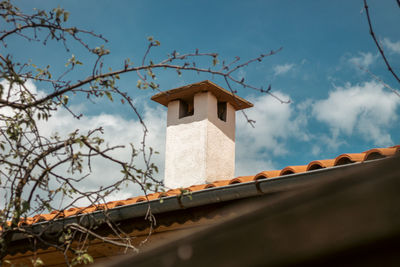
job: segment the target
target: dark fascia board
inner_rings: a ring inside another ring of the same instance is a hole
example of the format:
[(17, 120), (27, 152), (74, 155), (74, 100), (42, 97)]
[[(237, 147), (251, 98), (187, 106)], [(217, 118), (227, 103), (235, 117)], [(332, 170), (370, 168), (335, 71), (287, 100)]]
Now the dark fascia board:
[[(193, 192), (189, 195), (172, 196), (154, 200), (116, 207), (107, 211), (107, 217), (114, 221), (119, 221), (136, 218), (145, 217), (150, 207), (153, 214), (157, 214), (206, 205), (241, 199), (296, 190), (340, 179), (347, 174), (358, 171), (369, 166), (373, 166), (387, 159), (378, 159), (360, 163), (355, 163), (310, 171), (282, 176), (274, 178), (262, 179), (251, 182), (234, 184), (226, 186), (216, 187)], [(78, 223), (86, 227), (90, 227), (104, 224), (106, 216), (104, 211), (96, 211), (88, 214), (82, 214), (52, 221), (50, 222), (46, 221), (37, 223), (29, 227), (36, 233), (44, 233), (51, 235), (58, 233), (63, 230), (66, 225), (73, 223)], [(17, 233), (13, 235), (12, 241), (24, 239), (25, 235)]]

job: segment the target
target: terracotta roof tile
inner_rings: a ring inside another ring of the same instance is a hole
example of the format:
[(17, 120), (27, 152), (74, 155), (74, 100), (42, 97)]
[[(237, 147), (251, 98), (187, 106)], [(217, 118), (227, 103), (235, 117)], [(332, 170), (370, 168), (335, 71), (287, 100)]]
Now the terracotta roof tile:
[(366, 153), (365, 152), (363, 153), (355, 153), (343, 154), (337, 157), (334, 164), (335, 166), (348, 164), (350, 163), (359, 162), (363, 161)]
[(130, 202), (126, 200), (120, 200), (118, 201), (114, 201), (106, 203), (107, 209), (111, 209), (119, 206), (123, 206), (129, 204), (126, 202)]
[(137, 198), (136, 203), (143, 202), (147, 200), (145, 196), (141, 196)]
[(256, 176), (241, 176), (233, 179), (229, 180), (228, 179), (229, 183), (227, 184), (233, 184), (249, 182), (254, 181), (254, 177)]
[(391, 147), (389, 148), (377, 148), (371, 149), (365, 152), (365, 154), (364, 161), (376, 159), (381, 158), (383, 158), (387, 156), (393, 155), (399, 151), (400, 147)]
[(189, 191), (193, 192), (205, 189), (207, 188), (207, 184), (203, 184), (201, 185), (195, 185), (188, 187), (188, 189)]
[(229, 185), (232, 179), (227, 179), (229, 180), (221, 180), (213, 182), (212, 184), (216, 186), (214, 187), (218, 187), (225, 186)]
[(125, 200), (111, 201), (104, 204), (93, 205), (86, 207), (75, 207), (62, 211), (53, 211), (49, 214), (42, 214), (27, 218), (22, 218), (20, 224), (25, 224), (30, 225), (38, 222), (51, 220), (55, 218), (59, 218), (72, 216), (84, 213), (90, 213), (98, 210), (111, 209), (120, 206), (128, 205), (157, 199), (164, 197), (177, 196), (187, 191), (194, 192), (210, 188), (228, 186), (234, 184), (250, 182), (260, 179), (265, 179), (309, 171), (352, 163), (356, 162), (360, 162), (392, 156), (396, 154), (400, 154), (400, 145), (384, 148), (374, 148), (361, 153), (350, 153), (342, 154), (333, 159), (316, 160), (311, 162), (307, 165), (293, 166), (288, 166), (281, 170), (263, 171), (255, 175), (247, 176), (242, 176), (226, 180), (221, 180), (208, 184), (194, 185), (187, 188), (172, 189), (165, 192), (154, 193), (143, 196), (132, 197)]
[(317, 160), (310, 162), (307, 166), (307, 171), (313, 170), (330, 167), (334, 166), (335, 160), (336, 159), (327, 159), (323, 160)]
[(207, 189), (211, 188), (216, 187), (213, 183), (209, 184), (206, 184), (205, 189)]
[(73, 216), (79, 214), (80, 209), (81, 210), (80, 208), (74, 208), (76, 207), (63, 211), (64, 218), (65, 217)]
[(42, 214), (38, 215), (35, 215), (33, 218), (33, 223), (39, 223), (37, 222), (47, 221), (45, 220), (49, 217), (45, 215), (48, 215), (46, 214)]
[(255, 174), (254, 180), (262, 179), (267, 178), (272, 178), (280, 176), (280, 174), (281, 170), (274, 170), (270, 171), (265, 171), (261, 172), (256, 175)]
[(288, 166), (281, 170), (280, 175), (280, 176), (285, 175), (304, 172), (307, 170), (307, 165), (301, 165), (299, 166)]
[(20, 226), (23, 225), (21, 226), (25, 225), (29, 225), (34, 223), (34, 219), (31, 217), (27, 217), (29, 218), (21, 218), (20, 222), (19, 223)]
[(140, 201), (137, 200), (144, 198), (140, 196), (137, 197), (133, 197), (126, 200), (126, 202), (129, 206), (129, 204), (134, 204)]
[(106, 209), (106, 205), (104, 204), (99, 204), (96, 209), (97, 210), (105, 210)]
[(86, 207), (80, 210), (79, 212), (82, 213), (88, 213), (93, 212), (99, 210), (100, 205), (92, 205), (87, 207)]
[(176, 189), (173, 189), (169, 190), (166, 192), (168, 195), (168, 196), (181, 194), (182, 193), (182, 189), (178, 189), (180, 188)]
[[(141, 196), (136, 198), (136, 202), (135, 203), (143, 202), (147, 201), (151, 201), (152, 200), (157, 199), (162, 196), (161, 194), (163, 193), (151, 193), (153, 194), (148, 194), (146, 198), (146, 196)], [(132, 201), (133, 200), (129, 201), (132, 202)]]

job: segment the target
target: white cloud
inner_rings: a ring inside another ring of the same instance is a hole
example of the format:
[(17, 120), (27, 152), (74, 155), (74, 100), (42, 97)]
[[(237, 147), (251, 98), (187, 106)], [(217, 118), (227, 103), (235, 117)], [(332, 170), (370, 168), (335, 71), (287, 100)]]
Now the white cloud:
[[(58, 112), (47, 122), (42, 121), (39, 125), (44, 135), (50, 136), (51, 134), (56, 132), (65, 134), (72, 132), (76, 129), (83, 133), (101, 126), (104, 130), (104, 134), (99, 137), (105, 139), (109, 146), (124, 145), (125, 147), (113, 151), (108, 154), (122, 161), (129, 161), (130, 157), (130, 142), (138, 149), (140, 149), (143, 135), (143, 128), (139, 121), (134, 119), (126, 119), (118, 115), (110, 114), (101, 114), (93, 116), (83, 116), (80, 120), (74, 119), (67, 111), (63, 110)], [(153, 155), (153, 161), (159, 168), (159, 179), (162, 174), (163, 176), (165, 136), (165, 111), (160, 108), (155, 109), (145, 106), (142, 115), (143, 119), (146, 124), (148, 131), (146, 138), (146, 147), (152, 147), (161, 154)], [(111, 183), (117, 181), (121, 175), (119, 166), (108, 160), (98, 158), (91, 161), (92, 166), (90, 176), (83, 181), (79, 183), (80, 188), (88, 190), (92, 190)], [(138, 188), (134, 186), (129, 186), (118, 193), (117, 198), (121, 199), (120, 194), (134, 196), (142, 193)], [(145, 163), (140, 155), (136, 160), (136, 168), (145, 168)], [(111, 200), (117, 196), (110, 196)]]
[[(10, 102), (14, 102), (21, 103), (21, 95), (24, 94), (24, 95), (29, 94), (37, 98), (43, 97), (45, 95), (42, 91), (38, 91), (32, 80), (28, 80), (23, 84), (25, 85), (18, 85), (14, 83), (12, 87), (10, 89), (10, 83), (6, 80), (2, 80), (0, 81), (0, 85), (2, 88), (1, 99), (6, 100)], [(13, 110), (11, 108), (7, 107), (2, 107), (0, 111), (1, 116), (2, 115), (8, 116), (12, 116), (15, 114)]]
[[(64, 109), (60, 109), (51, 116), (48, 121), (42, 120), (38, 122), (38, 127), (42, 135), (49, 137), (57, 132), (62, 136), (66, 136), (78, 128), (80, 133), (85, 133), (90, 130), (100, 127), (104, 128), (104, 134), (98, 135), (107, 142), (109, 146), (124, 145), (125, 148), (112, 151), (108, 154), (122, 161), (129, 161), (130, 157), (130, 147), (129, 143), (133, 143), (136, 148), (141, 148), (143, 133), (143, 128), (137, 118), (128, 119), (116, 114), (108, 114), (104, 113), (92, 116), (84, 116), (79, 120), (74, 118), (69, 112)], [(165, 136), (166, 116), (166, 111), (160, 107), (154, 108), (145, 105), (141, 114), (148, 130), (146, 138), (146, 146), (154, 148), (159, 154), (153, 155), (152, 162), (159, 167), (159, 172), (156, 178), (160, 180), (163, 176)], [(111, 184), (116, 181), (122, 176), (119, 166), (107, 160), (98, 158), (92, 158), (91, 163), (92, 170), (89, 176), (80, 182), (77, 186), (82, 190), (94, 190)], [(136, 195), (143, 194), (137, 186), (131, 185), (114, 194), (109, 196), (108, 200), (119, 199)], [(43, 92), (37, 90), (36, 86), (32, 82), (28, 81), (24, 86), (32, 93), (38, 95), (43, 95)], [(142, 157), (139, 155), (136, 160), (136, 168), (144, 168), (145, 164)], [(4, 115), (13, 115), (12, 109), (1, 108), (0, 112)], [(84, 112), (85, 106), (71, 106), (70, 108), (75, 111)], [(58, 172), (65, 175), (67, 167), (58, 169)], [(8, 85), (4, 80), (0, 83), (4, 86)], [(84, 202), (79, 202), (81, 206), (89, 203)], [(84, 173), (90, 172), (88, 168), (85, 168)], [(16, 95), (13, 100), (18, 100), (18, 96)], [(54, 182), (53, 186), (57, 186)]]
[(391, 93), (384, 91), (384, 86), (373, 81), (357, 85), (346, 84), (344, 87), (336, 87), (335, 90), (330, 92), (327, 99), (315, 102), (313, 109), (313, 114), (316, 119), (329, 125), (332, 133), (337, 138), (341, 133), (350, 136), (356, 134), (360, 135), (366, 141), (372, 142), (376, 145), (380, 145), (384, 146), (393, 144), (389, 132), (389, 128), (397, 119), (396, 111), (400, 103), (400, 99)]
[(374, 63), (378, 56), (378, 54), (374, 55), (370, 52), (365, 53), (363, 52), (359, 52), (357, 56), (352, 57), (348, 59), (349, 62), (357, 67), (360, 66), (364, 68), (367, 68)]
[(384, 38), (383, 43), (384, 46), (389, 49), (390, 52), (393, 53), (400, 54), (400, 41), (394, 42), (393, 42), (388, 38)]
[(322, 151), (321, 147), (317, 145), (313, 145), (311, 149), (311, 154), (314, 156), (318, 156), (321, 152)]
[(39, 93), (36, 87), (32, 81), (28, 79), (23, 85), (17, 85), (14, 83), (12, 88), (10, 88), (10, 83), (6, 80), (3, 79), (0, 83), (3, 87), (3, 90), (1, 98), (3, 99), (7, 99), (9, 101), (15, 101), (20, 102), (17, 100), (20, 100), (21, 92), (29, 92), (36, 97), (40, 97), (44, 96), (44, 92), (39, 91)]
[[(338, 151), (338, 150), (340, 146), (348, 144), (346, 140), (346, 139), (341, 136), (340, 137), (340, 133), (339, 129), (335, 128), (331, 128), (330, 135), (325, 133), (319, 134), (316, 139), (319, 145), (330, 149), (328, 150), (334, 151)], [(326, 149), (323, 151), (326, 152)]]
[[(302, 140), (307, 140), (309, 137), (304, 130), (307, 121), (304, 114), (301, 110), (301, 106), (295, 106), (295, 104), (282, 104), (268, 95), (264, 95), (255, 99), (249, 99), (254, 105), (254, 107), (245, 111), (249, 118), (256, 121), (255, 128), (251, 127), (240, 113), (237, 114), (236, 166), (236, 175), (249, 175), (255, 172), (266, 170), (274, 168), (272, 160), (273, 156), (285, 155), (287, 153), (286, 142), (290, 137), (295, 137)], [(283, 99), (288, 99), (288, 96), (276, 91), (274, 93)]]
[(275, 66), (274, 69), (274, 76), (282, 75), (288, 72), (294, 68), (295, 64), (291, 64), (285, 63), (287, 64), (279, 65)]

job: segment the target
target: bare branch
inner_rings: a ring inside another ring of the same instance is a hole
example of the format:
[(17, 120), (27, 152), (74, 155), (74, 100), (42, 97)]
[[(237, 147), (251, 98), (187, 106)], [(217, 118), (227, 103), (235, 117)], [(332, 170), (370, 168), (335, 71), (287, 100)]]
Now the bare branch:
[(362, 67), (358, 65), (359, 68), (367, 73), (374, 79), (384, 86), (384, 87), (388, 89), (398, 96), (399, 98), (400, 96), (400, 92), (397, 90), (393, 88), (377, 76), (375, 75), (367, 69)]
[[(374, 41), (388, 69), (396, 80), (400, 83), (400, 79), (391, 66), (386, 56), (385, 55), (383, 50), (377, 39), (373, 29), (369, 12), (369, 7), (367, 3), (367, 0), (364, 0), (364, 5), (366, 16), (368, 21), (369, 29), (370, 34)], [(399, 4), (399, 0), (397, 0), (398, 2)]]

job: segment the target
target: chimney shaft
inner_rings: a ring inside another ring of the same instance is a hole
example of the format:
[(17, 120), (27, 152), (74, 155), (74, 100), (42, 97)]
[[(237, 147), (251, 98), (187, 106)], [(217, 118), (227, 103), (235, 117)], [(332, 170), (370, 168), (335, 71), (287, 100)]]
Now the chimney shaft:
[(165, 170), (164, 183), (166, 187), (171, 188), (187, 187), (197, 184), (211, 183), (216, 180), (229, 179), (234, 177), (235, 161), (235, 110), (249, 107), (253, 105), (208, 81), (202, 82), (160, 93), (152, 97), (153, 100), (168, 107), (165, 162)]

